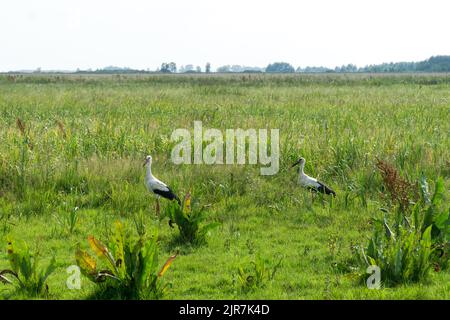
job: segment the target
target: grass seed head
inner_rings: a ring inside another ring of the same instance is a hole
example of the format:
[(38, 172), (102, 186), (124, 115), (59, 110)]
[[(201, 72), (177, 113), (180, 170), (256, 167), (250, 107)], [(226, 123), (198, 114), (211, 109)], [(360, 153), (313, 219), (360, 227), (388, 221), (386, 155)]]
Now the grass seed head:
[(26, 134), (25, 129), (26, 129), (25, 124), (20, 118), (17, 118), (16, 122), (17, 126), (20, 131), (22, 135), (25, 135)]
[(67, 134), (66, 136), (66, 131), (64, 125), (61, 121), (57, 120), (57, 123), (59, 130), (61, 133), (64, 139), (65, 137), (66, 139)]

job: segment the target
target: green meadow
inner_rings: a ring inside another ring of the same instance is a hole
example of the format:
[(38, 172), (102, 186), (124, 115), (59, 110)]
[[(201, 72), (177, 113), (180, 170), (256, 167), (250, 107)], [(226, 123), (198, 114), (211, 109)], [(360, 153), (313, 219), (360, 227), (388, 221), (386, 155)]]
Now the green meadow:
[[(197, 75), (35, 75), (0, 75), (0, 270), (11, 268), (7, 248), (10, 239), (19, 246), (28, 248), (43, 270), (54, 257), (56, 270), (47, 277), (48, 292), (36, 297), (10, 284), (0, 284), (0, 299), (98, 299), (97, 285), (81, 275), (81, 289), (67, 289), (68, 267), (76, 264), (75, 253), (78, 247), (90, 251), (87, 239), (90, 234), (107, 245), (112, 238), (114, 222), (121, 221), (130, 239), (138, 238), (137, 220), (149, 235), (158, 233), (159, 265), (178, 251), (178, 255), (159, 281), (167, 287), (162, 299), (450, 299), (450, 269), (432, 267), (426, 280), (381, 287), (378, 291), (368, 289), (355, 258), (355, 248), (365, 247), (373, 229), (373, 221), (394, 214), (397, 206), (389, 198), (376, 163), (378, 158), (394, 166), (402, 178), (417, 185), (424, 175), (432, 191), (437, 179), (442, 179), (445, 187), (443, 205), (448, 209), (450, 175), (450, 74), (336, 75), (201, 74)], [(261, 164), (175, 165), (171, 160), (171, 151), (177, 142), (171, 141), (171, 133), (178, 128), (193, 130), (194, 121), (202, 121), (203, 129), (279, 129), (280, 167), (278, 174), (267, 176), (260, 175)], [(204, 243), (195, 244), (180, 240), (177, 226), (170, 228), (167, 215), (168, 201), (161, 198), (160, 214), (156, 213), (155, 198), (145, 187), (143, 162), (149, 153), (153, 158), (153, 174), (166, 183), (182, 198), (190, 191), (193, 203), (204, 207), (205, 224), (218, 222), (219, 226), (210, 230)], [(290, 166), (301, 156), (306, 159), (305, 172), (329, 185), (338, 195), (334, 198), (311, 193), (297, 185), (298, 172)], [(247, 279), (258, 276), (255, 267), (268, 273), (257, 286), (243, 286), (239, 270), (243, 270)]]

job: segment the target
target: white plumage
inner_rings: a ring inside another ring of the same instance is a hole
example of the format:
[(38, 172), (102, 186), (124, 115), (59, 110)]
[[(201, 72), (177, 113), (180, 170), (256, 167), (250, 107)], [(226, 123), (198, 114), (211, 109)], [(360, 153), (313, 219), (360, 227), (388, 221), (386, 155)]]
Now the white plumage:
[(176, 200), (180, 205), (181, 203), (179, 199), (165, 183), (153, 176), (151, 168), (152, 158), (149, 154), (146, 158), (144, 165), (146, 168), (145, 184), (148, 190), (156, 195), (157, 199), (161, 196), (169, 200)]
[(312, 177), (311, 177), (304, 173), (304, 168), (306, 161), (304, 158), (300, 158), (297, 162), (292, 165), (292, 167), (299, 165), (299, 174), (298, 181), (301, 186), (309, 189), (316, 192), (320, 192), (326, 194), (331, 194), (334, 196), (336, 195), (335, 191), (334, 191), (323, 183)]

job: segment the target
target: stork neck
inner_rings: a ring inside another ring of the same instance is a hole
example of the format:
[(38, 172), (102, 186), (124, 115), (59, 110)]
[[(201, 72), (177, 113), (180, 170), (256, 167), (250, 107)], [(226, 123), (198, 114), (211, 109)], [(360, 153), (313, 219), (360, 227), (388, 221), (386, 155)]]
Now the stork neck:
[(300, 176), (304, 175), (304, 164), (305, 163), (299, 165), (299, 174)]
[(147, 163), (146, 168), (146, 176), (147, 178), (151, 178), (152, 177), (151, 164), (149, 163)]

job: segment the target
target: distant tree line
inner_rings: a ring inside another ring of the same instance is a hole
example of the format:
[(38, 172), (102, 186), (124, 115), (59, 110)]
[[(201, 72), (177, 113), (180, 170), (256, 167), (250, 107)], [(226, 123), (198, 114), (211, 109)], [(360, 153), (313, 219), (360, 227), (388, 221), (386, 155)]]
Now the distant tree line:
[[(296, 69), (290, 64), (286, 62), (279, 62), (271, 63), (266, 68), (236, 65), (225, 65), (217, 68), (215, 72), (222, 73), (259, 73), (263, 72), (270, 73), (356, 73), (383, 73), (396, 72), (400, 73), (409, 72), (450, 72), (450, 56), (434, 56), (426, 60), (418, 62), (409, 62), (385, 63), (374, 65), (369, 65), (361, 67), (351, 64), (340, 66), (333, 68), (329, 68), (321, 66), (315, 66), (299, 67)], [(90, 70), (84, 71), (77, 69), (76, 73), (171, 73), (203, 73), (202, 68), (191, 64), (183, 65), (178, 68), (176, 62), (164, 62), (156, 71), (144, 70), (138, 70), (125, 67), (125, 68), (110, 66), (100, 69), (94, 71)], [(212, 72), (211, 65), (208, 61), (205, 66), (204, 71), (206, 73)]]
[(376, 65), (370, 65), (358, 68), (358, 67), (352, 64), (344, 65), (340, 67), (336, 67), (333, 69), (322, 67), (315, 67), (297, 68), (297, 72), (313, 73), (317, 72), (318, 73), (353, 73), (357, 72), (370, 73), (382, 73), (422, 72), (450, 72), (450, 56), (435, 56), (426, 60), (418, 62), (410, 62), (384, 63)]
[(351, 73), (362, 72), (372, 73), (393, 72), (391, 73), (400, 72), (450, 72), (450, 56), (435, 56), (426, 60), (418, 62), (408, 62), (386, 63), (375, 65), (370, 65), (363, 67), (358, 67), (353, 64), (344, 65), (339, 67), (331, 68), (320, 66), (319, 67), (315, 66), (299, 67), (296, 70), (291, 64), (284, 62), (278, 62), (270, 64), (265, 68), (261, 68), (255, 67), (253, 68), (237, 66), (225, 66), (217, 68), (217, 72), (247, 72), (253, 70), (258, 70), (259, 72), (274, 73), (292, 73), (296, 72), (303, 73)]
[(295, 70), (293, 66), (288, 63), (284, 62), (276, 62), (271, 64), (270, 64), (267, 66), (265, 71), (268, 73), (291, 73), (295, 72)]
[(364, 72), (450, 72), (450, 56), (434, 56), (425, 61), (415, 62), (384, 63), (379, 65), (372, 65), (362, 68), (357, 71)]

